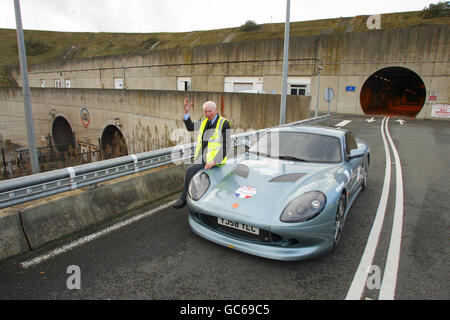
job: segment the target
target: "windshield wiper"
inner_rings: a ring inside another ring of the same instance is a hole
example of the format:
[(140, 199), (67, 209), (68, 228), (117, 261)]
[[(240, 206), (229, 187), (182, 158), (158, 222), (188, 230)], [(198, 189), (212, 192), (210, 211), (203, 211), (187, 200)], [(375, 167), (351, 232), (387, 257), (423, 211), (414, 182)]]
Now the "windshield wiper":
[(281, 156), (276, 157), (279, 159), (288, 160), (289, 160), (305, 162), (310, 162), (309, 160), (293, 156), (285, 155)]

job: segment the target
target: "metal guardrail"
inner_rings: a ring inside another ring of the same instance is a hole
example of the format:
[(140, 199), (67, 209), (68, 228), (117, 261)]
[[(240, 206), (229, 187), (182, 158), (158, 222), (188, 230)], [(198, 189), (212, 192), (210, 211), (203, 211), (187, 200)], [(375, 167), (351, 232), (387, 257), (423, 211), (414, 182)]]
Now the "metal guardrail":
[[(195, 144), (191, 143), (163, 149), (120, 157), (112, 159), (41, 173), (12, 179), (0, 182), (0, 209), (21, 203), (88, 186), (94, 186), (98, 183), (131, 174), (173, 163), (184, 161), (193, 158)], [(243, 140), (247, 139), (251, 141), (256, 140), (257, 136), (272, 128), (267, 128), (254, 131), (238, 134), (231, 136), (231, 147), (238, 147), (243, 145)], [(312, 118), (279, 126), (278, 127), (294, 126), (315, 124), (328, 120), (330, 116), (326, 115), (315, 118)]]

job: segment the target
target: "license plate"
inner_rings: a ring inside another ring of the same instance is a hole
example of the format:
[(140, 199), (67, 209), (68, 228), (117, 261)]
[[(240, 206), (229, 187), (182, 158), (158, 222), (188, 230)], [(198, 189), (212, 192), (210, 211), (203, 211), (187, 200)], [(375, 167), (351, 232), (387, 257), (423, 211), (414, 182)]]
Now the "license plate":
[(251, 234), (259, 235), (259, 228), (241, 223), (236, 221), (233, 221), (226, 219), (218, 217), (218, 224), (226, 226), (246, 232), (253, 233)]

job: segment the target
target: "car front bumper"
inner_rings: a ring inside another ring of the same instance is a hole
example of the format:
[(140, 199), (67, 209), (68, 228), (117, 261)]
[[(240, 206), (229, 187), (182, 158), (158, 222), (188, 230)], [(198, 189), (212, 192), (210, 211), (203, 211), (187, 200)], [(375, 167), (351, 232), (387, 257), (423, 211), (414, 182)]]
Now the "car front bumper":
[(189, 224), (193, 232), (202, 237), (217, 244), (249, 254), (265, 258), (287, 261), (292, 261), (310, 259), (331, 252), (333, 245), (333, 241), (329, 231), (333, 229), (331, 224), (316, 226), (293, 228), (272, 227), (270, 231), (280, 234), (284, 237), (291, 235), (300, 238), (300, 243), (296, 245), (290, 246), (285, 243), (280, 245), (275, 243), (266, 244), (243, 240), (228, 234), (222, 233), (213, 229), (198, 219), (196, 215), (190, 212), (189, 217)]

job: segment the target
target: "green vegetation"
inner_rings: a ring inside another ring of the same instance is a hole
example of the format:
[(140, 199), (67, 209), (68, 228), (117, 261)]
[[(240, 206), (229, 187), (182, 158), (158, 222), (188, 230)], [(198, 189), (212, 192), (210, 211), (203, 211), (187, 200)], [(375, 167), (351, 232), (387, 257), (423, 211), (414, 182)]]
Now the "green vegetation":
[(139, 44), (141, 46), (145, 49), (149, 50), (152, 46), (158, 42), (158, 38), (152, 36)]
[(0, 87), (13, 87), (15, 86), (8, 75), (9, 75), (9, 69), (5, 66), (0, 66)]
[(446, 17), (450, 17), (450, 1), (446, 1), (444, 2), (439, 2), (435, 4), (431, 4), (422, 11), (422, 17), (426, 19), (433, 18)]
[(250, 31), (254, 31), (260, 29), (261, 27), (261, 25), (257, 25), (256, 22), (255, 22), (251, 20), (247, 20), (245, 24), (240, 27), (240, 31), (246, 32)]
[[(155, 43), (160, 42), (153, 50), (206, 45), (221, 43), (231, 34), (235, 34), (231, 41), (236, 42), (251, 40), (284, 38), (284, 23), (263, 24), (259, 25), (249, 20), (241, 27), (203, 31), (197, 31), (178, 33), (107, 33), (59, 32), (28, 30), (23, 31), (27, 42), (27, 55), (29, 68), (34, 64), (85, 58), (99, 56), (128, 54), (148, 52)], [(361, 16), (298, 22), (290, 22), (290, 37), (335, 33), (367, 31), (366, 21), (369, 15)], [(381, 29), (389, 29), (434, 24), (450, 24), (450, 18), (447, 13), (449, 9), (442, 9), (441, 5), (437, 4), (441, 12), (445, 12), (444, 16), (425, 18), (422, 11), (406, 12), (383, 14), (381, 18)], [(15, 66), (19, 64), (16, 33), (15, 29), (0, 29), (0, 51), (2, 59), (0, 63), (0, 86), (12, 86), (11, 82), (8, 76), (8, 70), (2, 67), (7, 66)], [(241, 30), (245, 26), (255, 25), (257, 29), (250, 32)], [(434, 5), (430, 5), (430, 8), (434, 10)], [(444, 3), (448, 7), (448, 1)]]
[(33, 56), (42, 54), (49, 51), (52, 47), (50, 46), (43, 41), (40, 40), (28, 39), (26, 40), (25, 41), (25, 46), (27, 55), (29, 55)]

